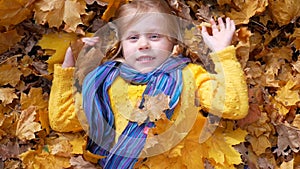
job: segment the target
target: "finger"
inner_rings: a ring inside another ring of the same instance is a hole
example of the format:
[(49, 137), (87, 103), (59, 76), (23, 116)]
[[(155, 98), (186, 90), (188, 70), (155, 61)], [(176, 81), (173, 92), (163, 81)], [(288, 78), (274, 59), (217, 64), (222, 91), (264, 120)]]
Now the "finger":
[(215, 21), (213, 20), (215, 19), (211, 19), (210, 21), (212, 26), (212, 33), (214, 34), (218, 32), (219, 31)]
[(203, 37), (205, 36), (209, 36), (209, 34), (208, 34), (206, 26), (202, 26), (201, 32)]
[(236, 28), (234, 20), (231, 20), (231, 30), (234, 31), (236, 30)]
[[(220, 30), (224, 30), (225, 29), (225, 25), (221, 17), (218, 18), (218, 23), (220, 27)], [(226, 25), (226, 27), (227, 27), (227, 26)]]
[(229, 30), (231, 30), (231, 21), (229, 17), (227, 17), (226, 20), (226, 28)]

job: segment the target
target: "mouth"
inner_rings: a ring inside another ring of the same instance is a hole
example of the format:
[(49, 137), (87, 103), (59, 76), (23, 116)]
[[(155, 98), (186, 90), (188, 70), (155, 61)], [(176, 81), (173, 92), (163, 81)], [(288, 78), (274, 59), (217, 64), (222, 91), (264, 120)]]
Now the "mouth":
[(155, 59), (155, 57), (149, 56), (141, 56), (136, 59), (136, 60), (140, 62), (149, 62)]

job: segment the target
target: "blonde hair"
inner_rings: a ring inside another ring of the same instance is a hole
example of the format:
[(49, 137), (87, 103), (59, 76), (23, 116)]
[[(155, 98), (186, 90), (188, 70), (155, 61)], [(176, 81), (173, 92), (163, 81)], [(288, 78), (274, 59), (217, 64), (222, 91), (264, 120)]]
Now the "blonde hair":
[[(177, 41), (182, 39), (178, 22), (174, 12), (167, 2), (163, 0), (133, 0), (132, 2), (122, 5), (117, 11), (115, 16), (112, 20), (116, 20), (115, 24), (118, 30), (117, 35), (120, 39), (122, 36), (121, 30), (126, 30), (133, 24), (134, 24), (144, 17), (146, 13), (149, 13), (161, 15), (166, 15), (164, 25), (166, 25), (168, 29), (169, 35), (170, 33), (169, 39), (176, 45)], [(119, 40), (115, 45), (106, 52), (103, 62), (114, 59), (121, 56), (121, 41)]]

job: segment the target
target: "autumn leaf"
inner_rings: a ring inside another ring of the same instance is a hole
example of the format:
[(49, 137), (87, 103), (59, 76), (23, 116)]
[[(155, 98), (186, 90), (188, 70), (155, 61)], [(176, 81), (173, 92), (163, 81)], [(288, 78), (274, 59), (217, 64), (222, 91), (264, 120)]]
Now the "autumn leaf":
[(164, 94), (159, 94), (155, 96), (144, 95), (145, 101), (145, 105), (144, 103), (145, 108), (148, 112), (148, 116), (150, 121), (154, 121), (160, 119), (164, 113), (164, 109), (165, 110), (169, 109), (169, 104), (170, 100), (169, 96), (168, 96)]
[(277, 147), (274, 152), (275, 153), (279, 156), (282, 155), (287, 155), (293, 152), (297, 153), (300, 149), (300, 129), (298, 129), (289, 125), (288, 123), (283, 123), (285, 124), (279, 124), (275, 125), (277, 133), (278, 133), (278, 142)]
[(106, 9), (101, 18), (102, 19), (105, 21), (109, 21), (109, 19), (113, 17), (115, 15), (116, 11), (119, 7), (121, 4), (126, 3), (127, 3), (128, 0), (102, 0), (103, 2), (107, 2), (108, 4), (107, 8)]
[(71, 157), (72, 147), (68, 140), (63, 140), (59, 142), (58, 142), (55, 144), (51, 146), (49, 146), (50, 152), (51, 154), (63, 157)]
[(248, 24), (251, 17), (258, 13), (260, 13), (264, 11), (268, 5), (268, 0), (261, 0), (257, 1), (247, 0), (235, 0), (234, 3), (235, 7), (236, 5), (237, 10), (233, 8), (231, 12), (226, 13), (226, 17), (227, 16), (234, 20), (237, 25), (242, 24)]
[[(8, 27), (8, 26), (12, 25), (16, 25), (28, 18), (29, 18), (32, 13), (32, 11), (31, 7), (35, 0), (11, 0), (7, 1), (3, 0), (1, 1), (0, 2), (0, 25)], [(0, 52), (1, 54), (1, 49)]]
[(300, 16), (300, 6), (295, 4), (297, 4), (300, 2), (297, 0), (269, 0), (269, 5), (270, 11), (272, 14), (272, 16), (277, 23), (281, 26), (285, 25), (289, 23), (293, 20)]
[[(17, 32), (15, 29), (2, 33), (0, 33), (0, 54), (6, 51), (10, 48), (15, 45), (19, 42), (20, 42), (22, 38)], [(0, 3), (2, 2), (4, 1), (0, 1)], [(0, 21), (1, 23), (1, 18)], [(1, 5), (0, 7), (1, 8)], [(0, 11), (1, 13), (1, 10)], [(0, 15), (1, 17), (1, 14)]]
[(170, 109), (169, 108), (169, 104), (170, 100), (169, 96), (168, 96), (164, 94), (159, 94), (155, 96), (153, 96), (145, 95), (144, 98), (145, 99), (144, 104), (144, 106), (141, 110), (139, 107), (139, 103), (137, 103), (137, 105), (135, 109), (131, 115), (130, 116), (130, 120), (136, 122), (140, 125), (148, 119), (149, 121), (153, 122), (162, 118), (164, 114), (164, 110)]
[(12, 103), (13, 100), (19, 97), (15, 94), (15, 89), (11, 88), (0, 88), (0, 101), (2, 101), (2, 104), (6, 105)]
[(42, 88), (31, 88), (28, 94), (28, 95), (24, 93), (21, 93), (21, 104), (22, 110), (24, 110), (31, 106), (35, 106), (36, 108), (36, 110), (44, 110), (48, 108), (48, 100), (46, 99), (44, 99)]
[(20, 77), (22, 74), (21, 72), (16, 65), (17, 63), (17, 58), (14, 57), (9, 59), (5, 62), (0, 64), (0, 85), (5, 85), (9, 84), (13, 86), (14, 87), (19, 83), (20, 79)]
[(81, 168), (88, 169), (94, 169), (98, 168), (100, 169), (100, 167), (97, 167), (93, 164), (89, 162), (84, 160), (82, 156), (77, 156), (79, 157), (71, 157), (70, 162), (71, 166), (75, 169), (83, 169)]
[(65, 22), (68, 27), (68, 30), (75, 32), (76, 29), (79, 24), (82, 24), (81, 15), (86, 14), (85, 9), (85, 2), (82, 0), (55, 0), (53, 1), (41, 0), (36, 3), (35, 4), (35, 15), (34, 17), (39, 24), (43, 24), (48, 23), (50, 27), (54, 27), (58, 28), (62, 25), (63, 21)]
[(35, 117), (36, 113), (35, 111), (35, 107), (28, 107), (26, 110), (22, 111), (21, 115), (18, 120), (17, 122), (16, 135), (19, 139), (24, 140), (30, 140), (35, 138), (35, 134), (34, 133), (41, 130), (41, 126), (39, 123), (35, 122)]
[(295, 84), (291, 79), (290, 81), (288, 81), (286, 85), (281, 88), (277, 91), (277, 96), (276, 94), (275, 99), (281, 103), (285, 106), (291, 106), (296, 104), (300, 99), (299, 90), (292, 90)]
[(62, 64), (63, 62), (66, 50), (72, 42), (76, 40), (77, 38), (78, 37), (74, 34), (70, 33), (51, 33), (53, 34), (48, 34), (43, 36), (43, 37), (38, 43), (38, 45), (42, 47), (44, 49), (51, 49), (55, 51), (55, 52), (47, 61), (48, 65), (48, 69), (49, 73), (53, 73), (54, 68), (54, 64)]
[(266, 151), (266, 149), (271, 147), (271, 144), (267, 136), (265, 135), (261, 135), (258, 137), (252, 136), (251, 135), (248, 139), (251, 144), (252, 148), (256, 155), (258, 155), (258, 156), (262, 154)]
[(294, 38), (296, 39), (294, 40), (293, 43), (297, 50), (300, 50), (300, 28), (295, 28), (295, 30), (292, 36), (291, 34), (291, 37)]
[(20, 159), (21, 159), (26, 168), (31, 169), (37, 169), (35, 168), (44, 169), (49, 169), (64, 168), (68, 168), (72, 166), (69, 163), (69, 158), (62, 157), (53, 155), (49, 153), (44, 151), (40, 152), (37, 150), (30, 150), (20, 155)]

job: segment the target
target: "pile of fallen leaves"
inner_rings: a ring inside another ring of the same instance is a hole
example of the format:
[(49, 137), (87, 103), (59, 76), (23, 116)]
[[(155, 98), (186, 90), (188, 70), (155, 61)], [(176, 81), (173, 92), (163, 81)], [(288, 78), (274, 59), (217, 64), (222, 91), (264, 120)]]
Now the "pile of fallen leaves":
[[(83, 155), (84, 138), (82, 133), (60, 133), (50, 129), (48, 119), (48, 102), (52, 79), (53, 67), (54, 63), (62, 63), (65, 50), (72, 43), (81, 37), (94, 32), (113, 17), (115, 11), (125, 0), (0, 0), (0, 121), (0, 168), (95, 168), (94, 164), (87, 161), (87, 156)], [(243, 160), (243, 165), (235, 167), (240, 168), (247, 166), (251, 168), (300, 168), (300, 59), (299, 55), (300, 45), (300, 8), (298, 0), (204, 0), (200, 1), (192, 0), (185, 1), (175, 0), (168, 0), (169, 4), (173, 7), (177, 14), (198, 24), (204, 21), (208, 21), (210, 17), (228, 16), (235, 20), (237, 27), (237, 35), (234, 42), (237, 48), (237, 56), (246, 75), (249, 92), (249, 115), (244, 119), (230, 122), (234, 127), (242, 129), (248, 133), (243, 143), (234, 147), (239, 151)], [(197, 43), (197, 37), (189, 34), (191, 45)], [(213, 150), (213, 144), (207, 148)], [(229, 149), (222, 152), (230, 152)]]

